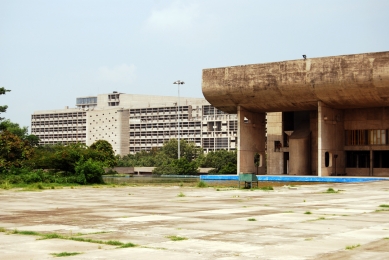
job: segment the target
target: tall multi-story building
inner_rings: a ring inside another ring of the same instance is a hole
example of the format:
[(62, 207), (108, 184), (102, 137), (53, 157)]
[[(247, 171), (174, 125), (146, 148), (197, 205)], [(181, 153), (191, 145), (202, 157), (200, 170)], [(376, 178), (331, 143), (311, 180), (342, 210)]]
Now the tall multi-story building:
[(137, 95), (114, 92), (112, 93), (86, 97), (80, 97), (76, 99), (76, 108), (68, 108), (57, 110), (37, 111), (32, 114), (31, 125), (31, 133), (40, 137), (40, 144), (71, 143), (80, 142), (89, 145), (98, 140), (106, 140), (111, 143), (116, 153), (122, 155), (151, 149), (155, 147), (160, 147), (170, 139), (179, 137), (188, 141), (193, 142), (198, 146), (204, 148), (205, 152), (222, 149), (235, 150), (237, 141), (237, 117), (233, 114), (227, 114), (213, 107), (203, 98), (193, 98), (181, 97), (178, 107), (178, 97), (142, 95)]

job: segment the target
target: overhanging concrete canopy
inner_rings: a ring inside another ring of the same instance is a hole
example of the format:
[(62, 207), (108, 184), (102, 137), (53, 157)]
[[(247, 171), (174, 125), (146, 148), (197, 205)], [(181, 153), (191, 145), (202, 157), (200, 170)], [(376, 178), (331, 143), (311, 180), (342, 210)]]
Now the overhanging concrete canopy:
[(315, 110), (319, 100), (332, 107), (341, 109), (348, 108), (389, 106), (389, 52), (379, 52), (351, 55), (347, 55), (319, 58), (306, 59), (259, 64), (208, 69), (203, 69), (202, 82), (202, 89), (204, 96), (212, 105), (221, 110), (230, 113), (237, 113), (238, 106), (253, 112), (272, 112), (306, 110)]

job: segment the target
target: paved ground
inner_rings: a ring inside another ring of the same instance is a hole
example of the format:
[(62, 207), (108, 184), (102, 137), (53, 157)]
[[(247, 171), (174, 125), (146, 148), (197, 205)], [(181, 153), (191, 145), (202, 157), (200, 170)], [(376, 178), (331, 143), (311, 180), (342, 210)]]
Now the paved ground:
[[(359, 184), (325, 184), (290, 187), (276, 187), (274, 191), (248, 190), (234, 190), (207, 188), (167, 187), (142, 187), (55, 189), (38, 192), (25, 192), (0, 190), (0, 237), (0, 259), (53, 259), (52, 253), (69, 252), (78, 252), (83, 253), (65, 259), (239, 259), (389, 259), (389, 212), (389, 208), (379, 205), (389, 205), (389, 181)], [(138, 247), (124, 248), (108, 245), (60, 239), (51, 239), (41, 240), (39, 236), (10, 233), (15, 229), (22, 231), (36, 231), (42, 233), (50, 233), (54, 232), (67, 236), (74, 236), (106, 241), (111, 240), (136, 243)], [(330, 187), (342, 191), (334, 194), (322, 193)], [(168, 236), (178, 236), (188, 239), (180, 241), (172, 241)], [(185, 196), (179, 197), (180, 192)]]

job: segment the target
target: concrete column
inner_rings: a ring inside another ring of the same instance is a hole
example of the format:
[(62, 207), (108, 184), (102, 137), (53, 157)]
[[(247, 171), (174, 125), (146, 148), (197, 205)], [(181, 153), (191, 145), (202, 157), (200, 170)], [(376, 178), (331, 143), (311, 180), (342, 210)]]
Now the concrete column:
[[(328, 176), (335, 172), (338, 173), (345, 173), (345, 164), (344, 141), (344, 119), (343, 121), (344, 114), (343, 110), (334, 109), (327, 106), (322, 102), (318, 101), (318, 171), (318, 176)], [(328, 154), (328, 165), (325, 164), (325, 157), (326, 151)], [(335, 170), (334, 157), (337, 154), (336, 164), (336, 168)]]
[(282, 112), (270, 112), (266, 114), (267, 130), (267, 164), (268, 174), (280, 175), (284, 173), (284, 154), (282, 149), (276, 151), (274, 144), (275, 140), (281, 142), (282, 147), (286, 146), (283, 139), (283, 131)]
[(308, 175), (310, 172), (310, 135), (308, 130), (308, 133), (298, 138), (292, 138), (289, 140), (290, 148), (289, 159), (290, 157), (289, 170), (289, 175)]
[(121, 110), (117, 110), (118, 114), (117, 125), (118, 123), (118, 131), (119, 139), (114, 140), (119, 144), (115, 145), (118, 147), (117, 155), (118, 154), (122, 156), (127, 155), (129, 152), (129, 109), (119, 109)]
[(255, 113), (247, 111), (238, 105), (238, 108), (238, 155), (237, 174), (242, 173), (257, 173), (256, 167), (254, 163), (254, 156), (256, 152), (260, 154), (261, 165), (258, 169), (258, 174), (264, 174), (266, 162), (265, 161), (265, 142), (266, 138), (265, 121), (265, 113)]

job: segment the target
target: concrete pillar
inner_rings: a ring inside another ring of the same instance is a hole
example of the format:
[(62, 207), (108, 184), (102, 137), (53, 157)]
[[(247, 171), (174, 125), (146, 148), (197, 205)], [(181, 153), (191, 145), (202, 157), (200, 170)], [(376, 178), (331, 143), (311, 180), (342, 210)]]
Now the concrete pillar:
[(267, 170), (267, 174), (275, 175), (279, 175), (284, 174), (284, 156), (283, 149), (276, 150), (274, 143), (277, 141), (281, 143), (281, 146), (285, 149), (286, 144), (284, 143), (283, 136), (283, 131), (282, 112), (270, 112), (266, 114), (267, 130)]
[(266, 138), (265, 117), (265, 113), (255, 113), (247, 111), (238, 105), (238, 148), (237, 146), (238, 153), (237, 174), (242, 173), (257, 173), (256, 167), (254, 163), (254, 157), (256, 152), (260, 154), (261, 165), (258, 169), (258, 174), (264, 174), (266, 162), (265, 161), (265, 142)]
[(310, 172), (310, 135), (308, 130), (308, 134), (298, 138), (290, 138), (289, 143), (290, 147), (289, 160), (289, 175), (308, 175)]
[[(344, 135), (344, 110), (334, 109), (327, 106), (322, 102), (318, 101), (318, 172), (318, 176), (328, 176), (332, 173), (344, 173), (345, 171)], [(336, 162), (336, 170), (335, 167), (335, 163), (334, 163), (336, 154), (337, 155)], [(327, 163), (326, 165), (326, 155), (327, 157)]]

